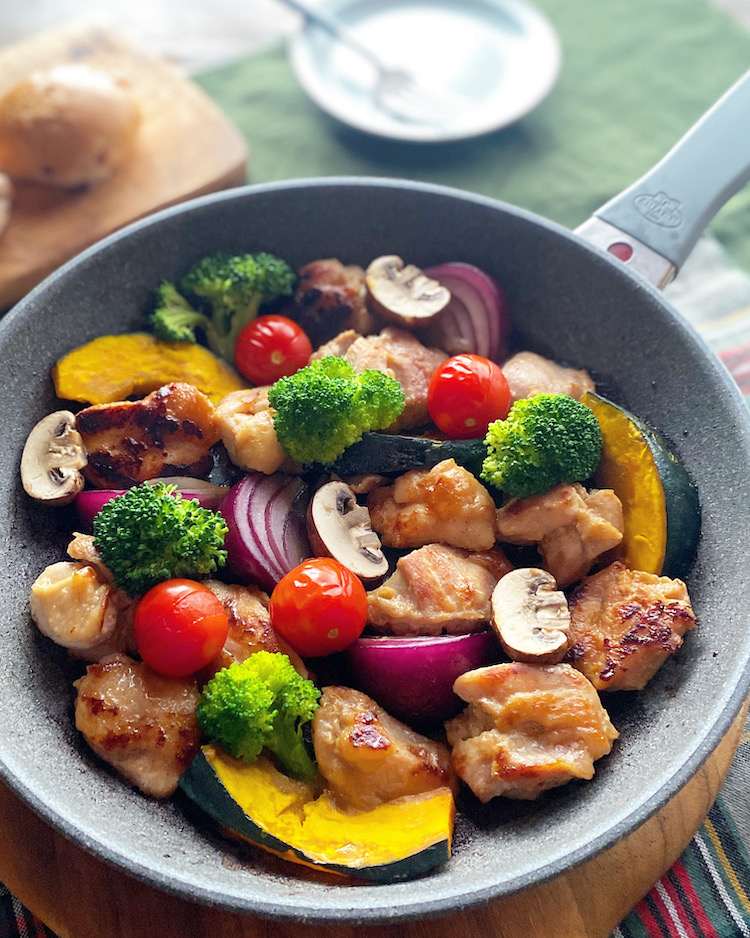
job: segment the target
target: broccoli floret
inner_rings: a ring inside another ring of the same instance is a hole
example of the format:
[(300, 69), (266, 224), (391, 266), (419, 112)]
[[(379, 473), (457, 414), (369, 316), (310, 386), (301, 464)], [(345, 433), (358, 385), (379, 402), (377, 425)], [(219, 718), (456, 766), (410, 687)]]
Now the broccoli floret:
[(202, 313), (195, 309), (170, 281), (162, 280), (156, 291), (156, 305), (149, 319), (149, 323), (156, 337), (166, 342), (196, 342), (196, 329), (200, 328), (204, 331), (209, 342), (215, 342), (218, 337), (215, 333), (212, 322)]
[(316, 773), (316, 766), (305, 745), (301, 726), (311, 720), (318, 706), (320, 691), (311, 681), (302, 677), (293, 667), (287, 654), (258, 651), (242, 662), (236, 662), (216, 673), (204, 687), (196, 712), (199, 727), (210, 738), (216, 741), (231, 755), (249, 762), (255, 761), (265, 747), (274, 754), (288, 773), (298, 779), (311, 780)]
[(237, 337), (244, 327), (256, 316), (261, 305), (292, 293), (296, 278), (294, 271), (286, 262), (273, 255), (263, 252), (253, 254), (233, 255), (220, 252), (203, 259), (194, 265), (180, 281), (178, 293), (196, 297), (198, 302), (207, 306), (208, 315), (204, 315), (202, 321), (192, 321), (188, 324), (204, 328), (209, 348), (231, 362)]
[(225, 563), (227, 554), (223, 547), (227, 526), (221, 515), (200, 506), (196, 500), (182, 498), (174, 485), (144, 483), (134, 487), (105, 503), (95, 516), (93, 524), (94, 544), (116, 585), (133, 597), (144, 593), (158, 582), (175, 577), (192, 577), (209, 574)]
[(358, 374), (343, 358), (328, 356), (312, 362), (291, 376), (280, 379), (269, 388), (269, 402), (274, 411), (274, 424), (279, 443), (287, 454), (301, 463), (331, 463), (349, 446), (360, 440), (365, 432), (386, 428), (395, 421), (403, 409), (405, 397), (399, 382), (380, 371), (368, 370)]
[(483, 462), (481, 478), (511, 496), (523, 498), (548, 491), (557, 484), (581, 481), (591, 476), (599, 461), (602, 444), (602, 435), (596, 416), (586, 405), (563, 394), (540, 394), (529, 398), (516, 401), (505, 420), (498, 420), (490, 424), (485, 439), (488, 453)]

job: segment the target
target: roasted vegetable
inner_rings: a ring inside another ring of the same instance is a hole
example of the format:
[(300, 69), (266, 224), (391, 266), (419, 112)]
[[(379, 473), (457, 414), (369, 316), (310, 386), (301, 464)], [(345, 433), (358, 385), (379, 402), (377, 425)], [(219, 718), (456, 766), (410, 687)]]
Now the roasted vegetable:
[(134, 395), (143, 396), (170, 382), (184, 382), (194, 385), (215, 403), (230, 392), (242, 389), (247, 385), (231, 367), (202, 346), (182, 343), (164, 343), (148, 333), (130, 333), (121, 335), (102, 336), (71, 351), (54, 365), (52, 373), (56, 393), (59, 398), (93, 404), (113, 403)]
[(197, 502), (181, 498), (175, 487), (156, 483), (136, 485), (103, 505), (93, 520), (94, 544), (117, 585), (133, 597), (142, 594), (157, 583), (175, 577), (192, 577), (211, 574), (227, 560), (223, 545), (227, 528), (223, 518), (215, 512), (200, 507)]
[[(219, 252), (197, 262), (180, 281), (179, 290), (170, 281), (162, 281), (157, 289), (156, 302), (150, 321), (156, 335), (167, 342), (196, 342), (196, 328), (202, 331), (211, 350), (232, 362), (237, 338), (246, 325), (255, 318), (261, 305), (293, 292), (296, 275), (286, 262), (275, 256), (264, 252), (235, 255)], [(195, 298), (202, 309), (196, 309), (183, 294)]]
[(455, 808), (451, 789), (444, 787), (418, 795), (406, 796), (368, 810), (349, 809), (315, 785), (290, 779), (279, 772), (264, 756), (249, 764), (229, 756), (216, 745), (203, 747), (181, 778), (180, 786), (187, 795), (222, 826), (255, 845), (288, 860), (371, 881), (385, 883), (414, 878), (446, 862), (450, 856)]
[(293, 375), (279, 380), (269, 390), (268, 401), (275, 411), (274, 424), (279, 442), (288, 455), (302, 463), (331, 463), (366, 432), (385, 428), (394, 422), (403, 409), (405, 398), (400, 384), (393, 378), (380, 371), (368, 370), (358, 374), (348, 362), (335, 356), (327, 356), (309, 364)]
[(214, 675), (204, 688), (197, 710), (198, 725), (207, 737), (218, 742), (232, 755), (248, 762), (254, 762), (265, 748), (273, 753), (286, 771), (296, 778), (309, 782), (316, 774), (315, 762), (308, 752), (302, 733), (302, 726), (311, 720), (318, 705), (320, 691), (311, 681), (300, 676), (285, 654), (259, 651), (241, 662), (236, 662)]
[(587, 393), (582, 400), (597, 417), (603, 436), (602, 456), (594, 478), (597, 487), (613, 489), (622, 503), (625, 529), (618, 555), (628, 567), (657, 575), (683, 576), (694, 556), (700, 533), (700, 508), (697, 490), (684, 467), (661, 435), (619, 406), (593, 393)]
[(481, 479), (511, 496), (522, 498), (548, 491), (558, 484), (584, 481), (594, 472), (600, 457), (602, 438), (598, 423), (586, 406), (565, 394), (539, 394), (529, 398), (516, 400), (506, 419), (493, 421), (484, 440), (489, 452), (482, 466)]

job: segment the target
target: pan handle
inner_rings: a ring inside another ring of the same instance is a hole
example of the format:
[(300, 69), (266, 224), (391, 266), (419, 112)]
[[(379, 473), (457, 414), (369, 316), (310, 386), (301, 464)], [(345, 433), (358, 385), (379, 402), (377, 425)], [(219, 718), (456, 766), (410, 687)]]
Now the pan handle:
[(750, 72), (748, 72), (704, 115), (656, 166), (623, 192), (598, 209), (592, 218), (577, 229), (577, 233), (625, 261), (645, 278), (659, 287), (665, 286), (684, 262), (714, 215), (750, 178)]

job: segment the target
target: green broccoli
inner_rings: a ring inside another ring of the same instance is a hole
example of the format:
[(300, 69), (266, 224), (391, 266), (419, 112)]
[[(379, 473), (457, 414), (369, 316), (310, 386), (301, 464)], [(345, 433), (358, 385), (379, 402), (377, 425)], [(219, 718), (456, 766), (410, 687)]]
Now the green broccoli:
[(132, 596), (141, 595), (159, 582), (175, 577), (191, 577), (210, 574), (226, 562), (227, 555), (223, 547), (227, 526), (220, 514), (201, 507), (196, 500), (182, 499), (174, 485), (144, 483), (130, 489), (106, 502), (95, 516), (93, 524), (94, 544), (116, 585)]
[(558, 394), (540, 394), (516, 401), (505, 420), (498, 420), (490, 424), (484, 441), (488, 451), (482, 467), (480, 478), (511, 496), (523, 498), (548, 491), (557, 484), (581, 481), (591, 476), (599, 461), (602, 444), (602, 435), (596, 416), (586, 405), (566, 395)]
[(195, 329), (202, 328), (209, 343), (213, 346), (219, 338), (210, 319), (192, 306), (170, 281), (162, 280), (156, 291), (156, 305), (149, 319), (149, 324), (157, 338), (167, 342), (180, 342), (195, 343), (197, 339)]
[(398, 381), (380, 371), (368, 370), (358, 374), (343, 358), (328, 356), (312, 362), (291, 376), (280, 379), (269, 388), (269, 402), (274, 411), (274, 424), (279, 443), (287, 454), (301, 463), (331, 463), (351, 445), (360, 440), (365, 432), (386, 428), (395, 421), (403, 409), (405, 401), (404, 393)]
[(308, 751), (303, 737), (302, 726), (311, 720), (319, 704), (320, 690), (309, 680), (302, 677), (293, 667), (287, 655), (259, 650), (242, 662), (236, 662), (216, 673), (204, 687), (196, 712), (199, 728), (210, 738), (216, 741), (231, 755), (249, 762), (255, 761), (265, 747), (276, 756), (285, 770), (295, 778), (308, 781), (316, 775), (316, 764)]
[[(195, 329), (201, 328), (212, 351), (232, 362), (235, 344), (241, 330), (256, 316), (261, 305), (292, 294), (296, 278), (294, 271), (284, 260), (264, 252), (236, 255), (220, 252), (204, 258), (192, 266), (177, 286), (164, 280), (157, 290), (156, 305), (149, 322), (157, 337), (166, 341), (196, 341)], [(186, 297), (194, 297), (202, 308), (196, 309)]]

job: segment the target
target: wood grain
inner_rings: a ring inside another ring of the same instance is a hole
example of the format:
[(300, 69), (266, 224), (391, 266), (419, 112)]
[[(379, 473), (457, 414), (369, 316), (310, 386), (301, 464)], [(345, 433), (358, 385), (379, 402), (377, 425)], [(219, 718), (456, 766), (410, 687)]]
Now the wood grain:
[(65, 62), (83, 62), (125, 78), (141, 110), (142, 120), (134, 156), (100, 185), (71, 192), (44, 185), (16, 182), (9, 226), (0, 238), (0, 310), (5, 309), (61, 264), (91, 244), (128, 223), (161, 208), (204, 194), (244, 183), (246, 176), (248, 149), (245, 139), (208, 97), (173, 66), (142, 53), (112, 33), (95, 27), (71, 27), (45, 33), (0, 51), (0, 94), (35, 69)]
[(146, 935), (173, 938), (360, 938), (546, 938), (552, 935), (568, 938), (606, 938), (632, 907), (673, 864), (704, 819), (721, 786), (740, 739), (747, 712), (747, 703), (712, 756), (672, 801), (634, 833), (594, 859), (549, 882), (461, 914), (391, 926), (304, 926), (237, 915), (189, 902), (143, 884), (83, 851), (44, 823), (5, 786), (0, 784), (0, 881), (62, 938), (142, 938)]

